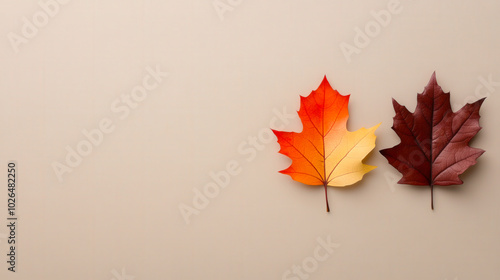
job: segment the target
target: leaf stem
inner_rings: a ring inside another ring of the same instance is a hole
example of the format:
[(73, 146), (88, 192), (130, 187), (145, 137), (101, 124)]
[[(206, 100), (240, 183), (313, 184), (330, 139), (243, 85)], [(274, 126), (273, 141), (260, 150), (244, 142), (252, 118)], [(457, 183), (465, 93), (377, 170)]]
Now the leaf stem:
[(431, 191), (431, 209), (434, 210), (434, 206), (433, 199), (434, 195), (433, 194), (433, 184), (430, 185)]
[(325, 181), (324, 186), (325, 194), (326, 204), (326, 208), (327, 212), (331, 212), (330, 211), (328, 200), (327, 188), (327, 184)]

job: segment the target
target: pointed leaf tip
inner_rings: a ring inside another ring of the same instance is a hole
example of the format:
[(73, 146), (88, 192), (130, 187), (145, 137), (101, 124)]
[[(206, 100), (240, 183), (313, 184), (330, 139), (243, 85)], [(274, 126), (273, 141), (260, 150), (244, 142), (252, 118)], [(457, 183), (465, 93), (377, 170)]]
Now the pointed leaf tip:
[(430, 79), (428, 85), (437, 85), (436, 73), (434, 70), (433, 74), (432, 74)]
[(331, 87), (329, 82), (326, 76), (327, 75), (325, 75), (319, 87), (317, 88), (319, 89), (323, 87), (327, 88)]
[(398, 112), (401, 107), (405, 107), (401, 105), (397, 102), (397, 100), (396, 99), (392, 98), (392, 102), (394, 110), (397, 112)]

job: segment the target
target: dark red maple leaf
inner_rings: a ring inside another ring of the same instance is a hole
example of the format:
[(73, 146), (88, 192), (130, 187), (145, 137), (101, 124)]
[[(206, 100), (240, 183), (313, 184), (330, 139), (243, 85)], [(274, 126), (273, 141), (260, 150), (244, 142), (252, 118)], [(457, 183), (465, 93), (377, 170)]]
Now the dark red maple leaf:
[(393, 129), (401, 139), (401, 143), (391, 148), (381, 150), (380, 152), (403, 176), (398, 183), (413, 185), (428, 185), (431, 189), (431, 206), (433, 210), (433, 187), (438, 184), (443, 186), (463, 184), (463, 182), (459, 177), (466, 169), (475, 164), (478, 157), (483, 154), (485, 150), (470, 147), (469, 142), (481, 128), (479, 124), (479, 110), (485, 98), (479, 100), (471, 104), (466, 104), (457, 112), (452, 111), (450, 103), (450, 93), (445, 93), (437, 83), (434, 72), (423, 93), (417, 95), (417, 106), (414, 113), (409, 112), (405, 106), (401, 106), (397, 101), (393, 99), (393, 104), (396, 114), (394, 118)]

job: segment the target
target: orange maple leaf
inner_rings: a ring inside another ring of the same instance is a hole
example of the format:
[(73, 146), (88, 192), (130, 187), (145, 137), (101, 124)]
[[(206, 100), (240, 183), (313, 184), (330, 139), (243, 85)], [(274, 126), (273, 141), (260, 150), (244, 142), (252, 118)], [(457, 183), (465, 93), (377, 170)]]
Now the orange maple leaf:
[(292, 159), (292, 164), (286, 169), (279, 172), (291, 176), (293, 180), (309, 185), (324, 185), (327, 213), (329, 209), (327, 191), (327, 186), (342, 187), (353, 184), (362, 179), (363, 175), (377, 167), (364, 164), (361, 162), (375, 146), (376, 137), (374, 132), (380, 124), (368, 129), (362, 128), (353, 132), (348, 131), (346, 126), (349, 115), (348, 110), (348, 104), (350, 95), (344, 96), (332, 88), (325, 76), (320, 86), (307, 97), (301, 97), (301, 105), (298, 113), (303, 125), (303, 129), (301, 133), (279, 131), (273, 130), (281, 147), (279, 152)]

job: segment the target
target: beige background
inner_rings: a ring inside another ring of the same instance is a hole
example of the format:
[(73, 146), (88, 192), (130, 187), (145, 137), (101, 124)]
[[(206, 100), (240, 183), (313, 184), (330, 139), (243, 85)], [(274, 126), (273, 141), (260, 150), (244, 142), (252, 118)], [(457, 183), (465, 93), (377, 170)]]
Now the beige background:
[[(1, 180), (5, 183), (7, 161), (18, 161), (19, 226), (18, 231), (18, 273), (6, 272), (6, 187), (0, 191), (0, 279), (27, 280), (121, 280), (133, 275), (136, 280), (167, 279), (280, 279), (287, 270), (314, 255), (318, 238), (330, 238), (340, 246), (310, 274), (310, 279), (482, 279), (498, 279), (500, 272), (500, 191), (498, 187), (500, 90), (499, 84), (481, 90), (481, 95), (489, 95), (481, 111), (483, 129), (471, 144), (487, 151), (463, 177), (465, 185), (435, 189), (435, 211), (431, 211), (429, 189), (392, 184), (401, 175), (375, 150), (364, 162), (379, 166), (355, 186), (345, 189), (329, 189), (331, 213), (325, 213), (323, 189), (306, 187), (277, 172), (289, 165), (288, 159), (278, 153), (276, 140), (264, 145), (253, 160), (238, 152), (238, 146), (269, 127), (275, 110), (293, 112), (299, 108), (299, 95), (306, 95), (320, 84), (324, 74), (342, 94), (351, 94), (349, 129), (353, 130), (383, 122), (377, 133), (377, 151), (400, 142), (392, 129), (392, 96), (413, 111), (417, 92), (421, 92), (434, 70), (444, 91), (451, 91), (453, 108), (479, 98), (473, 94), (483, 78), (500, 82), (499, 1), (401, 1), (402, 10), (348, 63), (339, 46), (343, 42), (354, 45), (355, 27), (364, 28), (373, 18), (370, 12), (386, 9), (389, 1), (289, 1), (230, 1), (234, 6), (220, 18), (211, 0), (155, 1), (70, 1), (15, 53), (7, 34), (21, 34), (23, 16), (29, 18), (41, 10), (36, 1), (1, 1), (0, 6), (0, 110), (2, 139), (0, 145)], [(95, 129), (103, 118), (110, 118), (117, 127), (60, 183), (51, 166), (54, 161), (63, 163), (67, 145), (74, 148), (83, 138), (82, 129)], [(187, 225), (179, 211), (179, 204), (192, 205), (193, 188), (202, 189), (211, 179), (208, 173), (221, 171), (232, 159), (239, 163), (242, 171)], [(149, 68), (158, 66), (171, 75), (122, 121), (110, 110), (112, 102), (141, 83)], [(297, 116), (285, 128), (289, 130), (301, 130)]]

